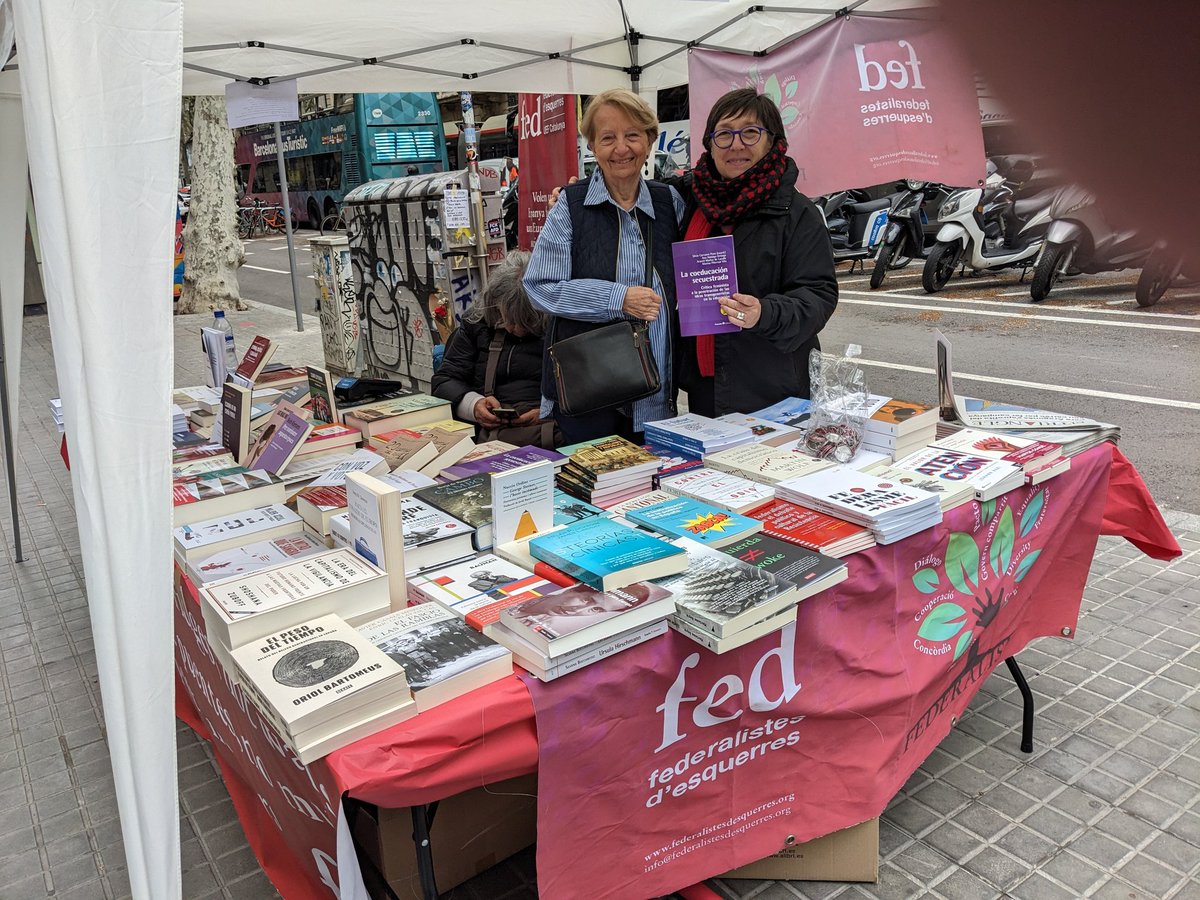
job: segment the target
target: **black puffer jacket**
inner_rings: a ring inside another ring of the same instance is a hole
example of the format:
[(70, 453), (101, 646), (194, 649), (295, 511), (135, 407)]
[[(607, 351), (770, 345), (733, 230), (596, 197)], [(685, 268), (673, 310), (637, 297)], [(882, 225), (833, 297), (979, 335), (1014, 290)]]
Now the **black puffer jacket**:
[[(756, 296), (762, 304), (762, 318), (752, 329), (715, 336), (715, 413), (754, 412), (790, 396), (809, 398), (808, 353), (819, 346), (817, 336), (836, 309), (838, 294), (831, 244), (820, 213), (809, 199), (795, 189), (799, 170), (790, 159), (778, 190), (762, 207), (733, 228), (739, 292)], [(694, 338), (682, 338), (674, 359), (679, 388), (685, 391), (700, 378)]]
[[(431, 379), (431, 393), (436, 397), (450, 401), (455, 406), (471, 391), (483, 394), (489, 346), (496, 331), (483, 322), (468, 322), (460, 325), (448, 338), (442, 363)], [(504, 406), (526, 410), (539, 404), (543, 341), (540, 336), (518, 338), (506, 333), (506, 340), (500, 352), (494, 395)]]

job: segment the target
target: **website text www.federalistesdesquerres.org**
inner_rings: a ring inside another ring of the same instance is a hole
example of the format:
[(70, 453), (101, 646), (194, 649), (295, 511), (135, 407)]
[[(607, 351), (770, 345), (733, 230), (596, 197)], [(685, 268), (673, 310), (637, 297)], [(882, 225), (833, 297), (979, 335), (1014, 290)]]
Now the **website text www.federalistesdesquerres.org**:
[(787, 815), (793, 810), (787, 805), (795, 801), (795, 794), (788, 794), (727, 819), (704, 827), (697, 831), (675, 839), (669, 844), (646, 855), (644, 871), (648, 873), (681, 857), (702, 848), (745, 832), (773, 819)]

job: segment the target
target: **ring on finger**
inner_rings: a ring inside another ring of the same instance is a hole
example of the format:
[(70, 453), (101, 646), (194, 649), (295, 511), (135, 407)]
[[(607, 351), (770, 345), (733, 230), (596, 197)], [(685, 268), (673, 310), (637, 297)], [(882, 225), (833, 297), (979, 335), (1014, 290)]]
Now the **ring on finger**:
[(743, 311), (739, 311), (736, 316), (736, 318), (740, 321), (741, 321), (745, 319), (745, 314)]

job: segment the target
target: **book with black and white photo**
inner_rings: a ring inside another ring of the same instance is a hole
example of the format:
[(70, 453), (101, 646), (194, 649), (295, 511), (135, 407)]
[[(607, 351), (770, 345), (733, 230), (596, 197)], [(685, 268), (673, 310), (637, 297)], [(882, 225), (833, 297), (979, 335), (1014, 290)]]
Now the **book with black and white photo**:
[(415, 491), (414, 497), (469, 525), (474, 529), (473, 544), (476, 550), (489, 550), (492, 545), (492, 506), (490, 477), (485, 473)]
[(682, 537), (675, 542), (687, 552), (688, 568), (682, 574), (656, 582), (671, 591), (675, 599), (675, 609), (671, 616), (719, 637), (726, 637), (797, 604), (799, 599), (795, 585), (761, 568), (722, 551)]
[(471, 556), (474, 551), (472, 536), (474, 528), (411, 495), (401, 499), (401, 514), (403, 526), (403, 543), (406, 572), (411, 574), (437, 567)]
[(508, 629), (521, 636), (547, 656), (554, 658), (621, 633), (655, 622), (665, 620), (675, 608), (671, 590), (652, 582), (639, 582), (618, 590), (603, 592), (581, 585), (557, 590), (502, 609), (499, 621)]
[(329, 615), (288, 627), (231, 652), (242, 686), (251, 702), (291, 745), (303, 766), (349, 743), (410, 718), (418, 711), (407, 686), (403, 668), (336, 615)]
[(459, 617), (437, 604), (426, 603), (402, 609), (359, 626), (358, 631), (403, 668), (420, 713), (512, 674), (512, 656), (509, 650), (469, 626)]
[(512, 652), (513, 661), (542, 681), (551, 681), (665, 634), (668, 627), (666, 621), (661, 619), (628, 630), (584, 646), (574, 651), (551, 657), (520, 635), (509, 629), (499, 620), (487, 626), (485, 633)]

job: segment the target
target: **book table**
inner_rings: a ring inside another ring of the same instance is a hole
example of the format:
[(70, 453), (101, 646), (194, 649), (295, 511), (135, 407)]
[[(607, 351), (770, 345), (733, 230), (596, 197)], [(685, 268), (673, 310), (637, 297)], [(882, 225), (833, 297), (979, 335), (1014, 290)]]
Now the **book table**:
[[(581, 883), (591, 896), (660, 896), (770, 854), (789, 841), (801, 842), (875, 817), (952, 727), (988, 675), (1037, 636), (1073, 636), (1088, 570), (1099, 534), (1121, 535), (1152, 556), (1167, 559), (1180, 552), (1136, 471), (1113, 445), (1104, 444), (1075, 458), (1070, 472), (1035, 487), (1024, 487), (987, 504), (971, 503), (949, 513), (941, 525), (903, 541), (852, 555), (848, 580), (800, 603), (796, 625), (717, 657), (674, 632), (554, 682), (527, 685), (515, 675), (473, 692), (302, 767), (227, 678), (208, 648), (194, 586), (177, 574), (175, 601), (178, 716), (211, 742), (242, 825), (264, 870), (285, 898), (316, 898), (365, 896), (342, 808), (343, 794), (385, 808), (412, 807), (425, 896), (436, 896), (424, 830), (435, 802), (479, 786), (538, 771), (538, 881), (543, 897), (575, 897)], [(1031, 742), (1032, 700), (1026, 689), (1024, 744)]]

